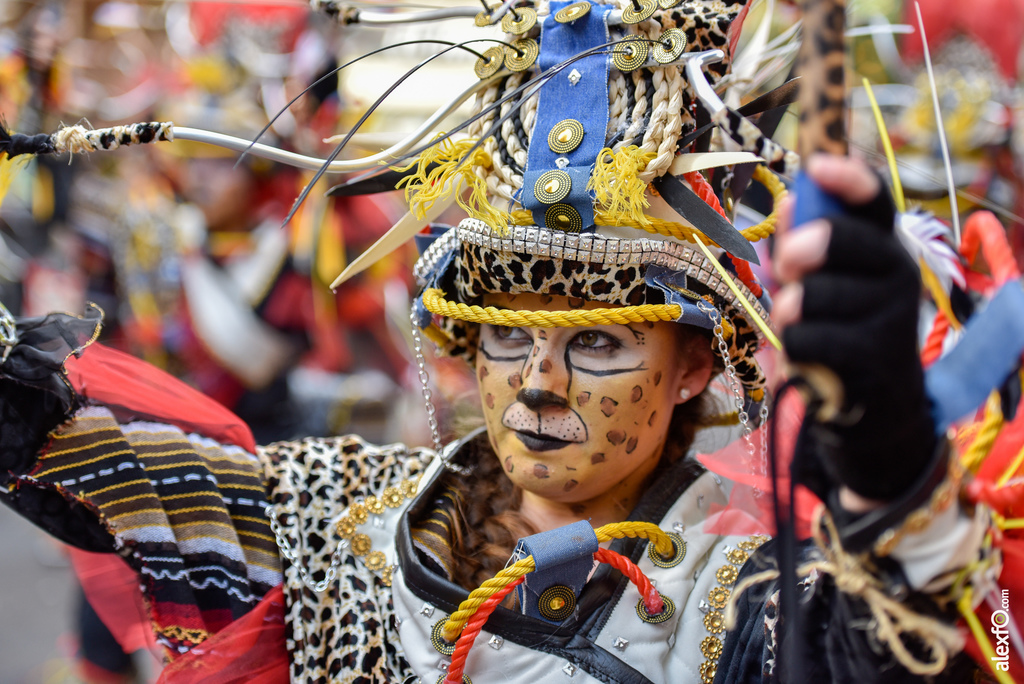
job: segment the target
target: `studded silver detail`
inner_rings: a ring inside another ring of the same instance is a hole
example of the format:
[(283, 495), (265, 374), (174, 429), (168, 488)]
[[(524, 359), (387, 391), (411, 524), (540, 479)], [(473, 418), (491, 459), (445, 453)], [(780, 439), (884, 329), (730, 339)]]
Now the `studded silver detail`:
[(437, 664), (437, 669), (446, 673), (450, 666), (450, 662), (442, 658)]
[(699, 611), (705, 614), (708, 613), (710, 609), (710, 605), (708, 603), (705, 599), (701, 599), (698, 605)]
[(435, 609), (433, 606), (428, 603), (425, 603), (420, 610), (419, 614), (429, 618), (433, 616)]
[(560, 169), (564, 169), (570, 165), (570, 160), (565, 157), (556, 157), (555, 162), (556, 166)]
[(385, 527), (385, 522), (383, 518), (378, 516), (374, 516), (373, 521), (373, 526), (377, 528), (381, 529)]
[(673, 648), (676, 641), (676, 637), (674, 632), (669, 635), (669, 636), (667, 640), (667, 643), (670, 649)]
[(582, 77), (581, 73), (575, 68), (568, 74), (568, 79), (571, 85), (574, 86), (578, 84)]
[(494, 634), (487, 642), (490, 647), (495, 650), (501, 649), (504, 643), (504, 639), (500, 636)]
[(567, 662), (561, 669), (563, 673), (569, 677), (573, 677), (578, 668), (574, 664)]
[(629, 644), (628, 640), (622, 637), (618, 637), (613, 641), (613, 645), (617, 650), (623, 651), (627, 648)]

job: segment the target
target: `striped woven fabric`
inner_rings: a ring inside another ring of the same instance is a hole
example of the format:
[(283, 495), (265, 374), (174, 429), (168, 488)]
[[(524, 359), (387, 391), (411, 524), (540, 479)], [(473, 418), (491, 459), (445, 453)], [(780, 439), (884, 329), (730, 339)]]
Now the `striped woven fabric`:
[(182, 653), (250, 610), (269, 589), (283, 581), (276, 544), (265, 515), (267, 505), (261, 465), (255, 456), (238, 447), (222, 445), (197, 435), (187, 435), (177, 427), (151, 422), (118, 423), (108, 408), (88, 407), (78, 412), (72, 420), (58, 429), (27, 479), (53, 487), (97, 513), (103, 525), (113, 534), (118, 551), (141, 577), (158, 639), (173, 652)]
[(457, 524), (455, 513), (459, 505), (459, 493), (449, 488), (434, 501), (434, 507), (426, 518), (418, 523), (411, 531), (411, 537), (416, 548), (427, 558), (434, 562), (447, 578), (451, 579), (453, 571), (453, 556), (451, 551), (454, 534), (453, 525)]

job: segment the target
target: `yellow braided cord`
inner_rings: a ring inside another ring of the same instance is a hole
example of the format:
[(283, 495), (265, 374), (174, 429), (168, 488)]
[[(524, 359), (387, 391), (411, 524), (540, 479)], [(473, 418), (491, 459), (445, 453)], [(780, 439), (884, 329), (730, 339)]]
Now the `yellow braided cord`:
[[(720, 247), (701, 232), (687, 225), (654, 217), (644, 216), (644, 222), (626, 214), (613, 212), (603, 208), (595, 208), (595, 225), (602, 226), (630, 227), (644, 230), (652, 234), (661, 235), (691, 242), (695, 234), (703, 236), (705, 243), (717, 247)], [(758, 165), (755, 170), (753, 178), (764, 185), (771, 193), (777, 207), (779, 201), (789, 193), (780, 179), (764, 165)], [(774, 234), (777, 221), (777, 212), (774, 207), (772, 212), (760, 223), (740, 231), (741, 235), (752, 243)], [(535, 224), (533, 214), (527, 210), (517, 210), (511, 213), (511, 223), (520, 226), (531, 226)]]
[(608, 524), (596, 529), (595, 533), (599, 542), (605, 542), (624, 537), (634, 538), (638, 537), (648, 539), (654, 544), (658, 553), (665, 557), (671, 556), (674, 551), (673, 545), (670, 537), (654, 523), (628, 521), (617, 523)]
[(444, 639), (451, 643), (456, 641), (464, 626), (472, 616), (485, 601), (514, 580), (531, 572), (535, 569), (535, 562), (532, 555), (518, 561), (511, 566), (504, 569), (492, 578), (487, 580), (479, 587), (473, 590), (467, 598), (460, 604), (459, 609), (451, 614), (445, 624), (443, 631)]
[(972, 607), (972, 589), (969, 585), (957, 602), (957, 607), (964, 618), (983, 653), (993, 675), (1000, 684), (1014, 684), (1014, 680), (1008, 673), (996, 669), (992, 664), (996, 659), (996, 654), (990, 642), (986, 633)]
[(983, 421), (977, 435), (968, 448), (962, 455), (962, 465), (971, 472), (976, 473), (982, 462), (989, 452), (998, 435), (1003, 423), (1003, 417), (999, 405), (1000, 400), (997, 392), (993, 392), (987, 401)]
[(616, 308), (606, 308), (566, 311), (534, 311), (512, 310), (476, 306), (446, 300), (441, 290), (431, 288), (424, 291), (422, 297), (425, 308), (431, 313), (464, 321), (511, 327), (581, 327), (597, 325), (621, 325), (646, 321), (676, 321), (681, 314), (681, 307), (677, 305), (644, 305)]

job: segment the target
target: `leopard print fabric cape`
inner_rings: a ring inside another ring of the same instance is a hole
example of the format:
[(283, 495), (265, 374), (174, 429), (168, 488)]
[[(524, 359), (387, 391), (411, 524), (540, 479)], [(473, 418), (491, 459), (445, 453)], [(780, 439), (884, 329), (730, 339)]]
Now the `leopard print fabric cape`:
[[(287, 646), (291, 659), (292, 682), (401, 682), (416, 678), (407, 661), (398, 637), (390, 584), (393, 562), (393, 530), (404, 500), (414, 494), (417, 481), (434, 458), (433, 451), (396, 445), (381, 447), (369, 445), (356, 436), (272, 444), (261, 449), (273, 515), (281, 526), (288, 545), (298, 553), (297, 564), (283, 560), (286, 602)], [(339, 559), (338, 578), (322, 593), (315, 593), (302, 579), (300, 568), (310, 570), (314, 581), (323, 580), (337, 548)]]

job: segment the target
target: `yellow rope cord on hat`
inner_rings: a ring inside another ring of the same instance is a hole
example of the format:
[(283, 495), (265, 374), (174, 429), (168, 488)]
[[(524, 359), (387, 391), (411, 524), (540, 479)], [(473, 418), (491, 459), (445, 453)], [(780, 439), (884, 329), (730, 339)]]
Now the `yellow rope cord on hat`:
[[(459, 609), (450, 615), (443, 628), (443, 636), (449, 642), (455, 642), (466, 623), (484, 602), (511, 582), (535, 569), (535, 561), (531, 555), (504, 569), (472, 591), (467, 599), (460, 604)], [(628, 521), (601, 526), (594, 531), (599, 544), (623, 537), (649, 539), (655, 546), (658, 553), (666, 557), (671, 556), (674, 551), (673, 543), (668, 534), (652, 523)]]
[(676, 321), (682, 313), (680, 305), (643, 305), (613, 308), (585, 309), (566, 311), (530, 311), (501, 309), (489, 306), (484, 307), (446, 300), (441, 290), (430, 288), (423, 292), (422, 299), (425, 307), (430, 313), (470, 322), (511, 327), (579, 327), (583, 326), (624, 324), (648, 321)]
[(985, 414), (977, 435), (962, 456), (961, 461), (965, 468), (975, 474), (997, 438), (1003, 424), (1003, 416), (999, 406), (1000, 399), (997, 392), (993, 392), (986, 403)]
[(986, 633), (972, 607), (972, 589), (969, 585), (957, 602), (957, 607), (967, 623), (981, 650), (992, 674), (1000, 684), (1014, 684), (1013, 678), (1006, 672), (1002, 672), (994, 667), (993, 663), (996, 659), (996, 654), (990, 642)]
[[(693, 242), (694, 234), (703, 236), (706, 243), (718, 247), (717, 243), (709, 240), (704, 234), (688, 225), (653, 217), (645, 217), (646, 221), (642, 222), (622, 212), (612, 212), (600, 207), (595, 210), (595, 224), (599, 226), (619, 226), (645, 230), (650, 233)], [(753, 179), (763, 184), (772, 195), (776, 206), (789, 192), (780, 179), (766, 166), (760, 165), (755, 168)], [(760, 223), (740, 231), (741, 235), (750, 242), (755, 242), (774, 234), (778, 217), (774, 207), (772, 212)], [(535, 223), (532, 212), (525, 210), (518, 210), (511, 213), (511, 220), (514, 225), (529, 226)]]

